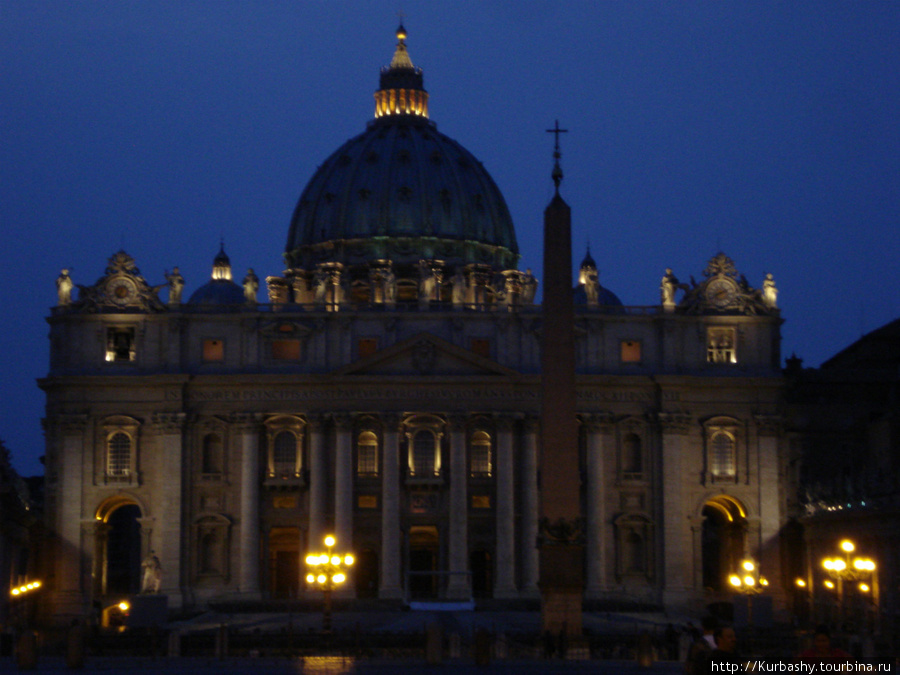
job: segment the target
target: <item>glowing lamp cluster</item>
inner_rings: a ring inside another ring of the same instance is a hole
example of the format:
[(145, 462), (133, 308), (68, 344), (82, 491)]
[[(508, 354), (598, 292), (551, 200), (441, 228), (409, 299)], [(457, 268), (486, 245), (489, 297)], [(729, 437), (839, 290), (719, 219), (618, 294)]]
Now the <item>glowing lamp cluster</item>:
[(307, 555), (305, 561), (310, 570), (306, 577), (308, 584), (317, 584), (324, 589), (336, 587), (346, 581), (345, 569), (351, 567), (354, 563), (354, 557), (350, 554), (338, 555), (332, 551), (336, 543), (336, 539), (330, 535), (323, 539), (328, 551), (324, 553)]
[[(849, 540), (845, 540), (840, 543), (840, 547), (843, 553), (843, 557), (825, 558), (822, 562), (822, 566), (833, 579), (844, 581), (858, 581), (874, 574), (876, 567), (875, 562), (868, 558), (850, 556), (856, 549), (855, 544)], [(872, 586), (861, 580), (857, 587), (861, 593), (869, 593)], [(830, 590), (835, 588), (834, 582), (826, 579), (823, 585)]]
[(729, 582), (732, 587), (739, 592), (748, 594), (753, 593), (762, 593), (769, 584), (768, 580), (759, 574), (759, 570), (756, 564), (751, 560), (744, 560), (741, 564), (741, 570), (739, 574), (733, 574), (729, 576)]
[(40, 588), (42, 585), (40, 581), (34, 581), (11, 589), (10, 595), (14, 597), (20, 597), (28, 594)]

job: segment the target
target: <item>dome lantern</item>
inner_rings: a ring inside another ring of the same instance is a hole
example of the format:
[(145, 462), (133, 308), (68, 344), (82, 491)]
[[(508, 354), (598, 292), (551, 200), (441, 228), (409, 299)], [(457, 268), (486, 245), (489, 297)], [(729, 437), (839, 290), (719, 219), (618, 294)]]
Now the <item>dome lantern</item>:
[(376, 105), (375, 110), (375, 118), (406, 115), (428, 118), (428, 94), (424, 89), (422, 69), (414, 66), (409, 56), (405, 41), (408, 34), (401, 23), (396, 32), (398, 42), (390, 65), (382, 69), (380, 79), (380, 88), (375, 94)]

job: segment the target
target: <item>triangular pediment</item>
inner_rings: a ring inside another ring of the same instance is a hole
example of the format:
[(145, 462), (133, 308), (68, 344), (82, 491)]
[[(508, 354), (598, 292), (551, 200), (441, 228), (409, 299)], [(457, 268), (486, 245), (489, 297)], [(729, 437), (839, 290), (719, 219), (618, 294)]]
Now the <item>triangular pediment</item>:
[(517, 371), (503, 366), (488, 358), (483, 357), (449, 342), (432, 334), (423, 332), (336, 370), (334, 375), (435, 376), (511, 376), (518, 375)]

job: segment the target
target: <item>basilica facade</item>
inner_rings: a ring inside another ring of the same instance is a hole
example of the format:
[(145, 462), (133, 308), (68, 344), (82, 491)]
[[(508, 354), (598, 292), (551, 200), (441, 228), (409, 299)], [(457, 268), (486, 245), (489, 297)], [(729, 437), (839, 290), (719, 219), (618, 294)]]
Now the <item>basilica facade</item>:
[[(236, 277), (224, 249), (215, 257), (209, 281), (189, 294), (176, 268), (158, 286), (145, 281), (133, 257), (120, 250), (93, 284), (77, 285), (65, 270), (57, 281), (58, 303), (50, 315), (50, 369), (40, 385), (46, 394), (46, 512), (54, 546), (47, 563), (50, 615), (67, 618), (141, 590), (141, 561), (159, 560), (159, 588), (172, 608), (208, 606), (211, 602), (315, 597), (304, 581), (303, 558), (330, 533), (357, 558), (346, 596), (390, 601), (538, 599), (538, 559), (542, 313), (534, 274), (520, 270), (515, 230), (503, 196), (479, 161), (430, 121), (422, 73), (410, 60), (402, 27), (391, 64), (382, 69), (374, 120), (323, 162), (301, 195), (289, 228), (282, 272), (260, 280), (252, 270)], [(748, 556), (762, 565), (777, 603), (782, 593), (781, 538), (791, 489), (788, 450), (781, 422), (784, 384), (780, 368), (780, 316), (772, 277), (753, 288), (724, 253), (696, 264), (701, 282), (681, 283), (670, 269), (661, 277), (659, 305), (629, 308), (598, 282), (596, 263), (586, 255), (574, 290), (580, 478), (584, 556), (585, 601), (693, 608), (725, 596), (728, 575)]]

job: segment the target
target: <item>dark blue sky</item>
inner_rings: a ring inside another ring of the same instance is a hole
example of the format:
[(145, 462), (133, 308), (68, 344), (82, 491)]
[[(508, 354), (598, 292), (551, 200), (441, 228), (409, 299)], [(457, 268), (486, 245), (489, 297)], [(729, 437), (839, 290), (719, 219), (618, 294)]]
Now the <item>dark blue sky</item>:
[[(518, 232), (523, 267), (541, 276), (540, 227), (543, 208), (549, 199), (552, 137), (544, 133), (557, 117), (570, 132), (563, 139), (564, 195), (573, 209), (576, 264), (588, 239), (603, 283), (629, 305), (657, 304), (659, 279), (667, 265), (681, 278), (700, 277), (708, 259), (722, 248), (755, 286), (771, 271), (781, 292), (784, 356), (794, 352), (815, 366), (865, 333), (900, 315), (896, 273), (900, 240), (900, 3), (893, 1), (711, 2), (437, 2), (404, 1), (412, 61), (424, 69), (432, 120), (484, 162), (507, 199)], [(207, 280), (221, 235), (239, 276), (250, 266), (261, 276), (280, 273), (289, 220), (297, 198), (319, 163), (370, 120), (379, 68), (393, 55), (397, 2), (121, 0), (82, 2), (0, 1), (0, 225), (5, 243), (0, 275), (4, 316), (0, 347), (3, 358), (1, 433), (21, 474), (40, 473), (42, 396), (34, 381), (48, 370), (47, 315), (55, 299), (55, 277), (66, 266), (77, 283), (91, 284), (102, 275), (109, 255), (124, 247), (151, 284), (163, 283), (163, 271), (178, 264), (187, 281), (186, 296)]]

